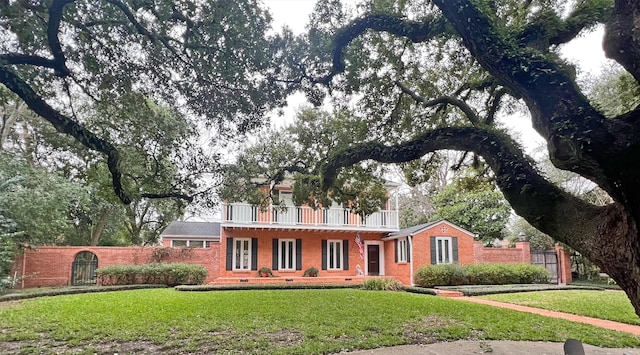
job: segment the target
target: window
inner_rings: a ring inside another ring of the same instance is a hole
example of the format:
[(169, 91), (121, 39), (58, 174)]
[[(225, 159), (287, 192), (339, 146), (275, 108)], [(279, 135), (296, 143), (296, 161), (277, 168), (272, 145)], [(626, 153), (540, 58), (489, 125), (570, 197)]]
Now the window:
[(245, 238), (233, 238), (233, 270), (251, 270), (251, 239)]
[(435, 237), (436, 246), (435, 250), (436, 258), (436, 264), (450, 264), (453, 262), (452, 257), (453, 254), (452, 249), (452, 242), (451, 237)]
[(201, 248), (210, 248), (211, 242), (212, 241), (194, 240), (172, 240), (171, 242), (171, 246), (174, 247), (182, 247)]
[(342, 240), (328, 240), (327, 243), (327, 270), (342, 270)]
[(279, 239), (278, 261), (279, 259), (278, 268), (280, 270), (296, 270), (296, 241), (292, 239)]
[(172, 240), (172, 247), (187, 247), (188, 245), (187, 241), (185, 240)]
[(408, 243), (406, 238), (398, 240), (398, 262), (407, 262), (408, 260), (407, 255), (408, 247)]
[(204, 242), (201, 240), (190, 240), (188, 244), (189, 247), (196, 248), (203, 248), (204, 246)]

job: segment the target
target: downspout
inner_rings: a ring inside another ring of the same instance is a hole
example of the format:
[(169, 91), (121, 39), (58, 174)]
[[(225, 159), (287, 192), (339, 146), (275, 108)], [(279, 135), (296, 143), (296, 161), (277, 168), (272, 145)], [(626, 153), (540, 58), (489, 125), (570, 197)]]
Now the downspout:
[(395, 222), (395, 227), (397, 228), (401, 227), (399, 225), (399, 200), (398, 195), (396, 192), (395, 199), (395, 217), (396, 215)]
[(21, 281), (21, 289), (24, 289), (25, 285), (26, 266), (26, 251), (23, 247), (22, 262), (22, 270)]
[(410, 233), (407, 237), (407, 239), (409, 244), (410, 258), (410, 280), (411, 286), (415, 286), (413, 274), (414, 274), (414, 260), (413, 253), (412, 236)]

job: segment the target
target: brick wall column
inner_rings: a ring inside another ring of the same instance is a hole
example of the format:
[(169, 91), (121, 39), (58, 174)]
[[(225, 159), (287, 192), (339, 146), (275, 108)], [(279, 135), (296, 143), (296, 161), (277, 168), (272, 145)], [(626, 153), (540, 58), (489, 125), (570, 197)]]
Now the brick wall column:
[(474, 241), (473, 246), (474, 259), (474, 263), (482, 263), (484, 262), (483, 251), (483, 242), (481, 241)]
[(531, 256), (530, 243), (528, 242), (516, 242), (515, 245), (516, 249), (520, 249), (522, 254), (522, 263), (525, 263), (530, 264), (531, 262)]
[(571, 267), (571, 262), (569, 253), (565, 251), (561, 245), (557, 244), (555, 246), (555, 250), (558, 256), (558, 271), (559, 269), (558, 276), (559, 280), (558, 281), (559, 284), (569, 284), (572, 282)]

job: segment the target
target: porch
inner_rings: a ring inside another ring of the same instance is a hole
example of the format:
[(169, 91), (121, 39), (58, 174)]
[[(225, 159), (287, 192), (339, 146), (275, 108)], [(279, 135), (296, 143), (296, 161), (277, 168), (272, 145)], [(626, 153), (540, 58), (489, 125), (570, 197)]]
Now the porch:
[(316, 229), (365, 230), (395, 231), (399, 229), (399, 215), (397, 210), (381, 210), (364, 218), (354, 213), (348, 208), (320, 208), (316, 209), (306, 206), (290, 206), (282, 208), (270, 206), (265, 210), (253, 205), (241, 203), (226, 204), (222, 205), (222, 220), (223, 226), (255, 226), (279, 228), (283, 227), (310, 228)]

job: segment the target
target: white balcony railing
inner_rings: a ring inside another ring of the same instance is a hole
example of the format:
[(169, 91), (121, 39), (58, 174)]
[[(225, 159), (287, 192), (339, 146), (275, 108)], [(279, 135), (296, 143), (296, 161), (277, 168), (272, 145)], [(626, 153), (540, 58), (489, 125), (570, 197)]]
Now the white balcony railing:
[(256, 206), (240, 203), (222, 204), (223, 223), (245, 225), (265, 225), (298, 226), (339, 227), (366, 229), (384, 229), (395, 230), (399, 229), (398, 211), (388, 210), (381, 210), (363, 219), (359, 215), (352, 213), (350, 209), (338, 208), (323, 208), (315, 209), (305, 206), (291, 206), (283, 209), (270, 206), (267, 210), (262, 210)]

